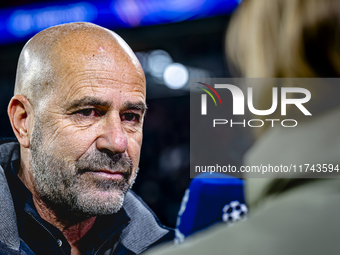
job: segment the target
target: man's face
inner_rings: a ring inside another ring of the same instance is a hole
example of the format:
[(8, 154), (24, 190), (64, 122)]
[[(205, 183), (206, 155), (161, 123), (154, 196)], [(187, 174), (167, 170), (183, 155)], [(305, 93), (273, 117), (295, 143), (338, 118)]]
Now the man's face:
[(91, 53), (91, 58), (73, 62), (69, 60), (64, 63), (57, 81), (50, 95), (43, 99), (38, 111), (35, 116), (31, 142), (31, 165), (35, 192), (45, 203), (52, 207), (70, 211), (80, 214), (91, 215), (109, 214), (117, 212), (122, 205), (124, 196), (135, 180), (137, 172), (142, 141), (142, 130), (145, 107), (145, 78), (141, 70), (126, 56), (112, 58), (102, 47), (97, 55)]

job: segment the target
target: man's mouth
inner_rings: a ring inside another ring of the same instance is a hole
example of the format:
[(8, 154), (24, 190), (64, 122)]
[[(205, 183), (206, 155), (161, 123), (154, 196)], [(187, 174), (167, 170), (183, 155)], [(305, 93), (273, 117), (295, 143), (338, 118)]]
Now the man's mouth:
[(127, 174), (120, 171), (114, 171), (103, 169), (100, 170), (92, 171), (92, 173), (106, 178), (117, 179), (119, 179), (124, 178), (124, 174)]
[(128, 180), (130, 176), (130, 172), (128, 171), (113, 170), (105, 169), (101, 169), (95, 170), (91, 169), (85, 169), (80, 171), (82, 175), (83, 174), (90, 174), (97, 177), (102, 178), (114, 180), (121, 180), (123, 179)]
[(110, 157), (106, 154), (98, 151), (88, 154), (82, 158), (77, 160), (75, 166), (78, 175), (87, 174), (94, 176), (96, 176), (96, 178), (110, 180), (123, 180), (128, 181), (131, 177), (133, 171), (131, 159), (126, 155), (120, 154), (116, 154)]

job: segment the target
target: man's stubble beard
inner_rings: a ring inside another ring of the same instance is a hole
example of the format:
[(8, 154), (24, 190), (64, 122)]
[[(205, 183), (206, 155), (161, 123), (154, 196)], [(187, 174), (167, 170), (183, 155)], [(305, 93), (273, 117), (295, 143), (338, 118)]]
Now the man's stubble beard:
[[(132, 170), (132, 160), (125, 154), (113, 154), (97, 150), (83, 154), (79, 159), (74, 162), (69, 162), (47, 152), (43, 139), (43, 127), (40, 119), (36, 118), (34, 124), (30, 148), (31, 152), (31, 167), (34, 190), (37, 195), (45, 204), (48, 207), (57, 213), (64, 215), (70, 214), (88, 217), (99, 215), (113, 214), (119, 211), (123, 204), (126, 192), (132, 187), (138, 172)], [(109, 169), (112, 171), (118, 171), (123, 174), (123, 178), (116, 180), (99, 178), (92, 172), (101, 169)], [(100, 196), (101, 192), (105, 192), (105, 196)]]

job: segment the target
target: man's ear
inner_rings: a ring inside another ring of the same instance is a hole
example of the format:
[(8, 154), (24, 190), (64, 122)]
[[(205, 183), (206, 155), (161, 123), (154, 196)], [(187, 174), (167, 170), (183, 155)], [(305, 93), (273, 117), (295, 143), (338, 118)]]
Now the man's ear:
[(22, 146), (26, 148), (30, 147), (30, 132), (32, 128), (31, 125), (33, 125), (33, 108), (29, 101), (25, 97), (21, 95), (14, 95), (11, 100), (8, 107), (8, 113), (11, 125), (15, 135)]

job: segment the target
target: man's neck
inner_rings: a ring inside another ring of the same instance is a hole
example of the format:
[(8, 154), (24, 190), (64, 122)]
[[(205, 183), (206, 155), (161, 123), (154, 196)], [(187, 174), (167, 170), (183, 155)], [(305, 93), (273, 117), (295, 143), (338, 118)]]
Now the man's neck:
[(34, 191), (32, 179), (27, 170), (25, 172), (24, 169), (28, 167), (22, 163), (24, 161), (21, 161), (21, 165), (18, 176), (32, 194), (33, 201), (37, 211), (41, 218), (57, 228), (62, 232), (71, 247), (71, 254), (76, 255), (81, 254), (79, 250), (79, 242), (82, 237), (90, 230), (93, 225), (95, 221), (96, 217), (87, 218), (74, 216), (74, 217), (68, 219), (57, 217), (56, 212), (54, 211), (45, 204)]
[(96, 217), (86, 218), (80, 218), (77, 221), (74, 216), (72, 220), (62, 220), (58, 219), (56, 213), (46, 206), (45, 203), (35, 196), (33, 194), (33, 201), (38, 213), (41, 217), (43, 219), (60, 230), (63, 234), (71, 247), (71, 254), (76, 255), (81, 254), (79, 248), (79, 242), (84, 235), (91, 229), (95, 221)]

